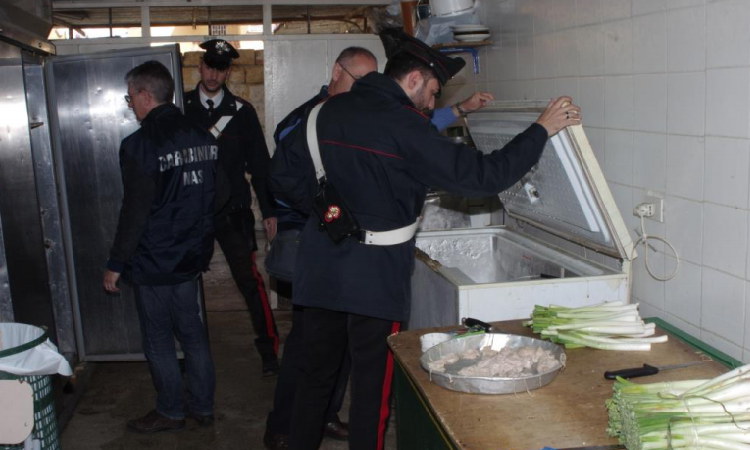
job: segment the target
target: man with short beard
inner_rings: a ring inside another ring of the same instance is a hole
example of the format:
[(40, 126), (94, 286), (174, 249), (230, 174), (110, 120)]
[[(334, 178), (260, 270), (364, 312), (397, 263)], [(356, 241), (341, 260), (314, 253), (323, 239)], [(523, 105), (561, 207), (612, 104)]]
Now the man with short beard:
[(186, 116), (202, 128), (212, 133), (219, 143), (219, 164), (223, 172), (217, 181), (217, 213), (215, 218), (216, 238), (224, 254), (236, 284), (246, 301), (256, 335), (255, 344), (262, 359), (262, 376), (276, 375), (279, 366), (277, 357), (279, 337), (262, 278), (257, 269), (255, 262), (256, 242), (249, 184), (244, 175), (249, 174), (263, 218), (263, 226), (270, 241), (276, 234), (276, 219), (274, 215), (273, 200), (267, 187), (270, 157), (257, 114), (250, 103), (232, 94), (224, 85), (231, 72), (232, 60), (239, 57), (239, 53), (225, 40), (213, 39), (199, 45), (205, 50), (198, 69), (201, 79), (195, 89), (185, 94), (184, 104)]

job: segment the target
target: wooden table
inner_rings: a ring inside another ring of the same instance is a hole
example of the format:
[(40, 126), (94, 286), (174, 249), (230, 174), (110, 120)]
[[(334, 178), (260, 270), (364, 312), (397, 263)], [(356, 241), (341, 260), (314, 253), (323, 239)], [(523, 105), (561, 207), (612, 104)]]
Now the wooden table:
[[(546, 446), (558, 448), (612, 445), (619, 442), (606, 434), (608, 418), (605, 402), (611, 396), (613, 381), (603, 378), (604, 371), (639, 366), (643, 364), (665, 365), (704, 359), (708, 357), (674, 335), (657, 326), (657, 334), (669, 334), (669, 342), (661, 344), (654, 344), (649, 352), (606, 351), (587, 348), (566, 350), (567, 366), (550, 384), (527, 393), (499, 395), (470, 394), (448, 390), (430, 382), (428, 373), (421, 368), (419, 361), (421, 354), (419, 336), (429, 332), (454, 330), (459, 327), (442, 327), (405, 331), (389, 337), (388, 341), (397, 362), (395, 378), (396, 411), (398, 448), (415, 449), (463, 448), (468, 449), (540, 449)], [(660, 381), (711, 378), (729, 370), (726, 365), (712, 360), (704, 364), (664, 371), (656, 375), (633, 379), (639, 383), (651, 383)], [(494, 331), (537, 337), (518, 320), (492, 323)]]

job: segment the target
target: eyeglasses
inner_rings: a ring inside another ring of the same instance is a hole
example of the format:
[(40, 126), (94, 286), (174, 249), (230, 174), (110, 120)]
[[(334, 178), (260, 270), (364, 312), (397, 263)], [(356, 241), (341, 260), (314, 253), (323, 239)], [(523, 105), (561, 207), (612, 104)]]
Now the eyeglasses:
[(360, 75), (356, 76), (351, 73), (344, 65), (339, 63), (339, 66), (351, 77), (356, 81), (356, 80), (360, 80), (363, 76), (364, 75)]

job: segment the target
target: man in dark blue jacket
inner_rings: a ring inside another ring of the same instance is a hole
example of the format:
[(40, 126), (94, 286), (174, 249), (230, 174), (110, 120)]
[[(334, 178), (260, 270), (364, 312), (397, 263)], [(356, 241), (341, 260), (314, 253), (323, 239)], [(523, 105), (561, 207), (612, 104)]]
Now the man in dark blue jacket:
[[(120, 161), (124, 194), (117, 229), (102, 283), (107, 292), (119, 292), (117, 284), (122, 273), (133, 283), (144, 349), (157, 393), (156, 408), (142, 417), (128, 422), (128, 429), (139, 432), (154, 432), (184, 428), (186, 412), (204, 426), (213, 423), (215, 376), (204, 317), (198, 299), (199, 277), (208, 267), (213, 251), (215, 180), (218, 148), (213, 137), (188, 121), (172, 103), (174, 83), (169, 71), (159, 62), (149, 61), (132, 69), (126, 76), (128, 89), (125, 98), (142, 127), (123, 140), (120, 149)], [(182, 376), (176, 355), (175, 336), (184, 352), (189, 395), (186, 408), (183, 401)]]
[[(304, 375), (297, 389), (291, 429), (290, 449), (315, 449), (319, 444), (325, 419), (325, 408), (333, 388), (342, 356), (346, 351), (352, 358), (349, 434), (350, 449), (382, 449), (393, 364), (385, 340), (408, 315), (410, 276), (414, 263), (414, 225), (423, 206), (428, 187), (443, 189), (469, 197), (489, 196), (512, 186), (537, 162), (548, 138), (566, 126), (580, 123), (579, 109), (566, 96), (552, 102), (537, 121), (503, 148), (486, 155), (466, 145), (454, 143), (439, 134), (424, 111), (434, 109), (435, 99), (444, 83), (462, 68), (465, 61), (445, 56), (415, 39), (403, 35), (401, 49), (390, 56), (384, 74), (370, 73), (358, 81), (350, 92), (329, 98), (322, 106), (315, 127), (327, 181), (336, 188), (363, 231), (336, 244), (321, 228), (321, 220), (313, 214), (301, 234), (294, 280), (294, 303), (304, 307)], [(274, 157), (272, 176), (275, 195), (297, 209), (311, 211), (312, 199), (319, 190), (307, 144), (307, 121), (294, 129), (296, 144)]]

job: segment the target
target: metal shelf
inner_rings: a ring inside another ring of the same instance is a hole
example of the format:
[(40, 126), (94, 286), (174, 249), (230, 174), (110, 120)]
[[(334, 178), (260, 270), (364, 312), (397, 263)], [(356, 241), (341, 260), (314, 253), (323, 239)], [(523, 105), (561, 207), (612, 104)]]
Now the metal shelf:
[(459, 42), (433, 45), (433, 47), (443, 53), (449, 54), (456, 53), (472, 53), (474, 74), (478, 74), (480, 71), (480, 65), (477, 47), (491, 45), (492, 41), (484, 40), (486, 41), (472, 42)]

